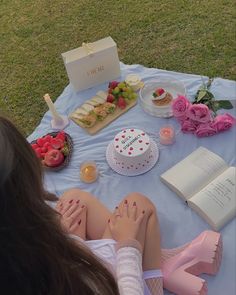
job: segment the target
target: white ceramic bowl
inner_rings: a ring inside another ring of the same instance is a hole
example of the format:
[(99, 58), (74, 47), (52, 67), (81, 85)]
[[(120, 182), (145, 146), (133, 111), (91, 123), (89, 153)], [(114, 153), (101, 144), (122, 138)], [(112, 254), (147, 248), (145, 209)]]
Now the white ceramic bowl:
[(158, 117), (167, 118), (172, 116), (171, 104), (170, 104), (163, 106), (159, 106), (155, 105), (152, 101), (154, 99), (153, 94), (157, 88), (162, 88), (164, 89), (172, 95), (173, 99), (177, 97), (177, 95), (186, 95), (186, 90), (184, 84), (180, 81), (171, 77), (163, 77), (159, 76), (161, 77), (156, 77), (152, 79), (148, 80), (144, 83), (144, 87), (140, 89), (139, 96), (139, 101), (142, 108), (149, 114)]

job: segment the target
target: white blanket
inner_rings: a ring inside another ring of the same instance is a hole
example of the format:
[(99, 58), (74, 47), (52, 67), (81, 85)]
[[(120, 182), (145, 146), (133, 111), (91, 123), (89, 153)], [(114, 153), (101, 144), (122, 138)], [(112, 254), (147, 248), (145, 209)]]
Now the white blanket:
[[(70, 188), (77, 187), (92, 193), (109, 208), (113, 210), (123, 197), (132, 191), (136, 191), (147, 195), (156, 206), (160, 222), (162, 238), (162, 247), (177, 247), (193, 239), (201, 232), (210, 227), (178, 197), (161, 182), (159, 177), (162, 173), (189, 154), (199, 146), (203, 146), (218, 154), (230, 165), (236, 165), (236, 128), (210, 137), (200, 139), (193, 135), (179, 132), (175, 144), (161, 149), (159, 161), (152, 170), (143, 175), (132, 177), (127, 177), (116, 174), (106, 162), (105, 151), (108, 144), (121, 129), (135, 127), (143, 130), (155, 137), (158, 133), (159, 128), (166, 123), (170, 123), (179, 129), (178, 123), (173, 119), (160, 119), (147, 115), (138, 104), (133, 108), (92, 137), (72, 121), (65, 130), (73, 137), (74, 147), (72, 158), (68, 167), (56, 173), (50, 172), (45, 173), (45, 187), (58, 195)], [(236, 274), (236, 220), (234, 219), (221, 230), (224, 245), (222, 266), (216, 277), (202, 276), (208, 281), (209, 295), (236, 294), (236, 284), (235, 280)], [(207, 82), (207, 77), (166, 71), (152, 68), (146, 68), (140, 65), (125, 65), (121, 63), (122, 76), (119, 80), (123, 80), (127, 75), (132, 73), (139, 74), (144, 81), (157, 76), (170, 76), (180, 80), (186, 85), (188, 98), (192, 99), (203, 80)], [(95, 95), (98, 90), (106, 90), (108, 83), (77, 93), (75, 93), (69, 84), (56, 101), (56, 107), (60, 113), (68, 115), (84, 101)], [(234, 81), (216, 78), (213, 83), (211, 89), (217, 99), (236, 99), (236, 85)], [(90, 184), (82, 183), (79, 178), (79, 168), (81, 163), (86, 160), (95, 160), (101, 175), (96, 183)], [(50, 123), (51, 117), (47, 111), (40, 124), (28, 139), (30, 141), (51, 131)], [(235, 115), (235, 107), (230, 113)], [(166, 290), (165, 294), (169, 294)]]

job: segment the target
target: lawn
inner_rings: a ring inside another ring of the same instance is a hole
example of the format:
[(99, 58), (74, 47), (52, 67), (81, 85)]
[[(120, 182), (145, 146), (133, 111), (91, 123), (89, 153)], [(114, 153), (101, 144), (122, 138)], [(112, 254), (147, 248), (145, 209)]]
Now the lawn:
[(68, 81), (61, 55), (61, 53), (80, 46), (84, 41), (91, 42), (110, 35), (118, 44), (120, 61), (129, 64), (138, 63), (150, 67), (231, 79), (236, 79), (236, 56), (235, 19), (236, 13), (235, 0), (142, 0), (122, 0), (118, 1), (104, 0), (53, 0), (2, 0), (0, 4), (0, 12), (1, 84), (0, 108), (10, 116), (21, 128), (26, 135), (32, 132), (39, 122), (47, 108), (42, 98), (43, 94), (48, 92), (54, 100), (62, 92)]

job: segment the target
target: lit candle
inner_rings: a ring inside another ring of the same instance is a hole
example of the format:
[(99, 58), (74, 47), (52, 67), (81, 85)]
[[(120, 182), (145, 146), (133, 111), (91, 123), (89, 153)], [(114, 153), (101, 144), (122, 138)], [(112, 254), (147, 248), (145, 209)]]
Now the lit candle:
[(55, 122), (55, 124), (62, 124), (63, 120), (56, 110), (56, 109), (49, 95), (50, 94), (45, 94), (44, 97), (44, 99), (47, 104), (50, 111), (52, 115), (52, 117)]
[(161, 128), (159, 132), (160, 139), (160, 143), (164, 145), (170, 145), (174, 143), (175, 139), (175, 132), (173, 128), (174, 127), (169, 126), (165, 126)]
[(92, 183), (92, 182), (96, 181), (96, 180), (98, 176), (98, 172), (97, 167), (95, 162), (85, 162), (81, 165), (80, 170), (80, 179), (84, 182), (88, 183)]

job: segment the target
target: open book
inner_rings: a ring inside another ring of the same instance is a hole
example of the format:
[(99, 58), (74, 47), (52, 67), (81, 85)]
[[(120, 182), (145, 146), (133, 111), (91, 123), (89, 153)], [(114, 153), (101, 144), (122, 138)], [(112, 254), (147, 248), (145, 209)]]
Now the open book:
[(188, 205), (207, 221), (214, 230), (218, 230), (224, 226), (229, 221), (236, 216), (236, 191), (235, 189), (236, 167), (229, 167), (223, 159), (214, 153), (203, 147), (199, 147), (198, 149), (161, 175), (161, 180), (188, 203)]

